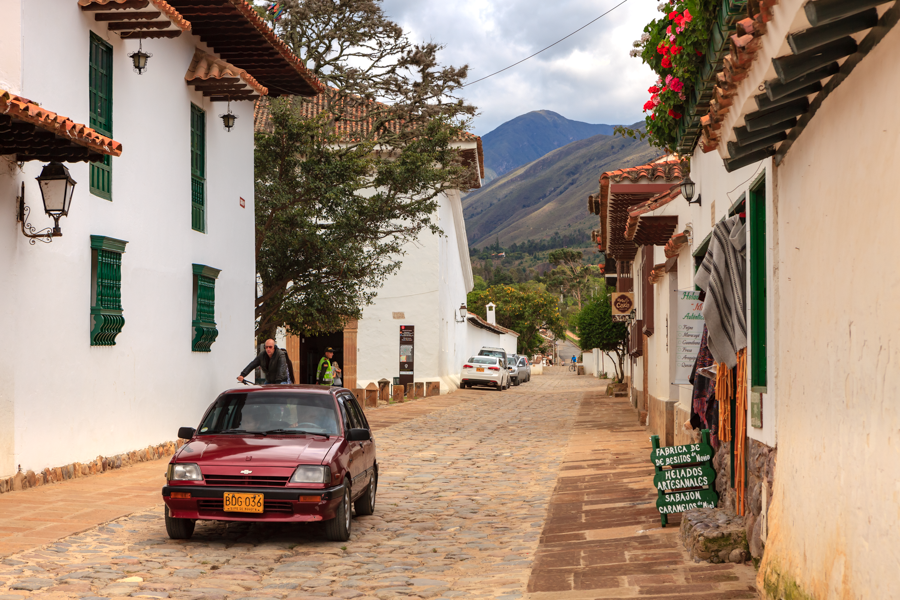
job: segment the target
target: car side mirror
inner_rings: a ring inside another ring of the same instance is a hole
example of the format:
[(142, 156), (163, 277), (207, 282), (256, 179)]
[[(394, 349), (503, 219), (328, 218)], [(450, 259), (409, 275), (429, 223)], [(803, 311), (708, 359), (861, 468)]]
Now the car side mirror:
[(195, 428), (189, 427), (180, 427), (178, 430), (178, 438), (181, 439), (188, 439), (188, 440), (193, 438), (196, 432)]
[(348, 431), (347, 440), (352, 442), (355, 441), (366, 441), (371, 440), (371, 434), (368, 429), (358, 428), (353, 428)]

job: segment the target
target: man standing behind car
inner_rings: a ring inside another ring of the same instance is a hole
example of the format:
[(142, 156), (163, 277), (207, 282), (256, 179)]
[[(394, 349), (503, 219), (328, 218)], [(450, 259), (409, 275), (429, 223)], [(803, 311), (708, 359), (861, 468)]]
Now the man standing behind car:
[(317, 367), (316, 376), (316, 383), (320, 385), (324, 385), (331, 386), (333, 383), (334, 375), (331, 360), (334, 354), (333, 348), (329, 347), (325, 349), (324, 355), (320, 360)]
[(269, 339), (265, 341), (264, 348), (258, 355), (241, 373), (237, 378), (238, 382), (243, 382), (244, 378), (254, 369), (259, 367), (264, 371), (267, 384), (281, 384), (288, 383), (288, 367), (284, 352), (277, 348), (273, 339)]

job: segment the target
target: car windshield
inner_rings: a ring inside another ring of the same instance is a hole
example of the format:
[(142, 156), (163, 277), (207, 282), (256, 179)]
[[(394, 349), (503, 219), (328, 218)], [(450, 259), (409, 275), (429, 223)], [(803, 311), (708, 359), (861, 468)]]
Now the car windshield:
[(484, 357), (480, 356), (478, 357), (474, 357), (470, 358), (467, 362), (471, 363), (478, 364), (492, 365), (497, 363), (498, 359), (491, 357)]
[(333, 398), (329, 395), (279, 392), (275, 393), (257, 392), (228, 394), (219, 398), (201, 425), (198, 434), (203, 435), (226, 433), (253, 433), (274, 432), (290, 434), (303, 432), (327, 435), (339, 435), (337, 414)]
[(506, 358), (505, 354), (501, 352), (497, 351), (486, 350), (482, 350), (479, 355), (487, 356), (491, 356), (499, 358)]

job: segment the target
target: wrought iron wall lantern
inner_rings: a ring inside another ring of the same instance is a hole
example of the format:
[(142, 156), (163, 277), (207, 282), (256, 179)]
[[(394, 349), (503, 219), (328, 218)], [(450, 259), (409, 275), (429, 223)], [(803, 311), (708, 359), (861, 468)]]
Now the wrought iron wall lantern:
[(222, 119), (226, 131), (230, 132), (234, 126), (235, 122), (238, 117), (231, 112), (230, 107), (230, 100), (229, 98), (227, 108), (227, 113), (218, 116)]
[(133, 66), (133, 70), (140, 75), (147, 69), (147, 64), (149, 60), (153, 55), (142, 50), (142, 41), (139, 40), (139, 50), (128, 55), (132, 60)]
[(461, 323), (465, 322), (467, 317), (467, 308), (465, 304), (461, 304), (458, 310), (459, 318), (455, 322)]
[(21, 224), (22, 232), (24, 236), (30, 239), (29, 243), (33, 246), (37, 240), (46, 243), (50, 243), (53, 237), (61, 237), (62, 233), (59, 224), (59, 218), (67, 216), (71, 203), (76, 183), (72, 178), (66, 166), (59, 162), (53, 161), (43, 167), (41, 174), (36, 178), (40, 187), (45, 213), (54, 219), (54, 226), (37, 231), (35, 227), (27, 222), (31, 209), (25, 204), (24, 183), (22, 183), (20, 195), (17, 204), (17, 219)]
[(683, 196), (689, 204), (694, 204), (701, 205), (701, 197), (699, 194), (696, 200), (692, 202), (695, 192), (695, 188), (696, 184), (691, 179), (688, 174), (682, 181), (680, 185), (681, 192)]

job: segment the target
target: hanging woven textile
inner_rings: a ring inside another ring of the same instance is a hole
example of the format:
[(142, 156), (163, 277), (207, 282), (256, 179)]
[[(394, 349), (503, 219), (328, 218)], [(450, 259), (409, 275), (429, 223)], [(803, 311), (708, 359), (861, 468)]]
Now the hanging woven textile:
[(747, 424), (746, 420), (747, 410), (746, 402), (747, 396), (747, 348), (742, 348), (737, 355), (737, 378), (735, 402), (735, 429), (733, 433), (735, 453), (734, 471), (735, 475), (736, 504), (735, 509), (737, 514), (743, 516), (745, 512), (746, 476), (746, 446)]

